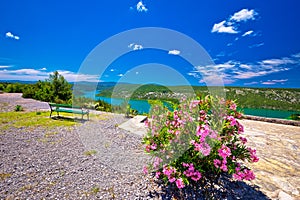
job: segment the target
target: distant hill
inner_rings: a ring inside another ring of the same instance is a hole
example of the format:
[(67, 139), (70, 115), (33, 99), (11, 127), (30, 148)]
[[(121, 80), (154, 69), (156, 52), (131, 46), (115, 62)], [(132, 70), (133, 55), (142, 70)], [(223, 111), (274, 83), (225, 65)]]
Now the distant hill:
[[(225, 87), (226, 99), (236, 100), (239, 106), (243, 108), (263, 108), (268, 109), (283, 110), (300, 111), (300, 89), (269, 88), (254, 88), (232, 87)], [(180, 99), (181, 96), (188, 91), (189, 87), (187, 86), (173, 86), (167, 87), (159, 85), (154, 84), (142, 85), (126, 84), (122, 84), (115, 88), (113, 87), (109, 87), (105, 89), (100, 91), (99, 96), (111, 97), (113, 92), (114, 97), (122, 98), (141, 99)], [(207, 87), (201, 86), (192, 86), (196, 94), (206, 95), (210, 93)]]
[(37, 82), (38, 81), (28, 81), (14, 80), (0, 80), (0, 83), (13, 83), (28, 84), (33, 84)]

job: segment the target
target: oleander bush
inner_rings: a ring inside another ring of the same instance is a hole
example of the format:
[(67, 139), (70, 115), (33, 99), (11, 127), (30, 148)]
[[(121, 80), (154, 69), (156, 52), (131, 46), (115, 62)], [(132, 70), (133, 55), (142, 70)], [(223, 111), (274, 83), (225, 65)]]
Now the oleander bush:
[(195, 100), (186, 100), (182, 102), (172, 111), (164, 108), (162, 104), (153, 106), (150, 119), (146, 123), (148, 129), (147, 133), (143, 140), (145, 147), (145, 152), (151, 155), (153, 159), (150, 164), (144, 167), (144, 173), (152, 172), (158, 180), (163, 180), (165, 184), (172, 184), (179, 189), (191, 184), (199, 184), (203, 186), (209, 183), (215, 182), (224, 173), (230, 175), (237, 180), (253, 180), (255, 176), (252, 170), (245, 165), (246, 162), (256, 162), (260, 159), (256, 156), (256, 150), (246, 146), (247, 139), (242, 136), (244, 130), (242, 125), (238, 120), (242, 115), (236, 109), (236, 105), (234, 101), (228, 101), (210, 96), (202, 98), (199, 97)]

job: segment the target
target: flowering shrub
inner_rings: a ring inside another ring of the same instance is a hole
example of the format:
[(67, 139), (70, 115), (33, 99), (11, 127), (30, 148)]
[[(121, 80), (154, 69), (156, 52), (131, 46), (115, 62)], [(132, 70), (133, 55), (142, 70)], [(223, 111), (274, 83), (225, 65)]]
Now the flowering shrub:
[(242, 115), (236, 110), (236, 104), (232, 101), (226, 101), (208, 96), (204, 98), (190, 101), (184, 101), (172, 111), (168, 110), (161, 105), (157, 105), (152, 109), (151, 118), (146, 124), (148, 128), (148, 132), (143, 139), (145, 146), (145, 152), (153, 156), (150, 164), (144, 167), (145, 174), (150, 171), (154, 173), (156, 178), (161, 179), (166, 183), (176, 184), (179, 189), (183, 188), (187, 185), (195, 183), (205, 184), (208, 179), (217, 179), (221, 173), (226, 173), (231, 175), (238, 180), (253, 180), (255, 177), (252, 171), (243, 164), (243, 161), (256, 162), (259, 160), (254, 149), (244, 146), (247, 142), (246, 138), (242, 137), (243, 127), (238, 120)]

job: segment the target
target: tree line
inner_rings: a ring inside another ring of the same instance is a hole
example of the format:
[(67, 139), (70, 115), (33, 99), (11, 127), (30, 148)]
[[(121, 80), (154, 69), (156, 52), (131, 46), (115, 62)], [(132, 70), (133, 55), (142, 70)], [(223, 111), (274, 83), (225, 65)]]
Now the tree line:
[(30, 98), (38, 100), (47, 102), (64, 103), (72, 103), (72, 85), (69, 83), (67, 81), (63, 76), (56, 71), (49, 75), (49, 78), (44, 81), (39, 80), (39, 81), (33, 84), (10, 83), (0, 83), (0, 90), (4, 92), (11, 93), (23, 93), (22, 97), (26, 98)]

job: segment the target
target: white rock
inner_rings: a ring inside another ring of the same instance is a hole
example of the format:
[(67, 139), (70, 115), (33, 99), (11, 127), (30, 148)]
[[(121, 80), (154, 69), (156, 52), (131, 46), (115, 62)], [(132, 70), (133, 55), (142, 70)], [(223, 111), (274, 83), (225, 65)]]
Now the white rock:
[(288, 194), (282, 191), (280, 191), (278, 195), (278, 200), (294, 200), (294, 198)]

